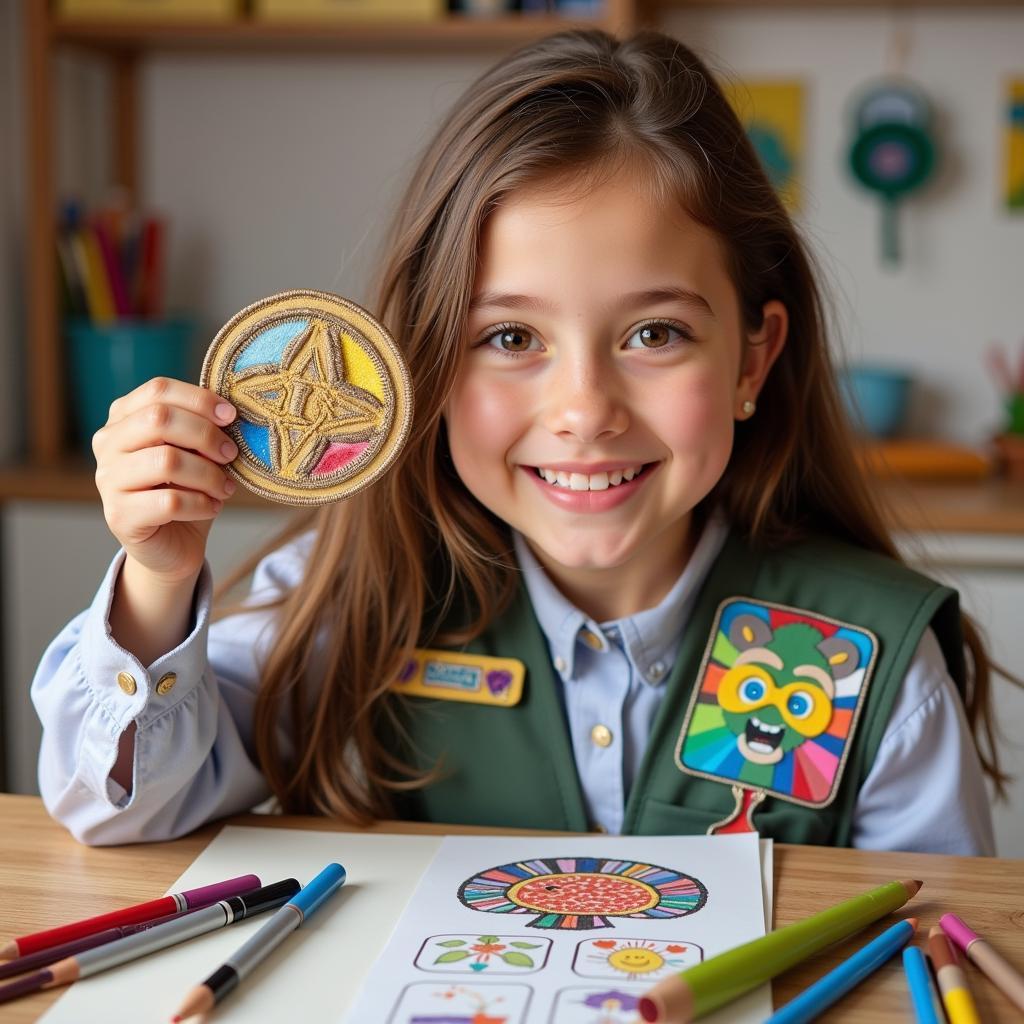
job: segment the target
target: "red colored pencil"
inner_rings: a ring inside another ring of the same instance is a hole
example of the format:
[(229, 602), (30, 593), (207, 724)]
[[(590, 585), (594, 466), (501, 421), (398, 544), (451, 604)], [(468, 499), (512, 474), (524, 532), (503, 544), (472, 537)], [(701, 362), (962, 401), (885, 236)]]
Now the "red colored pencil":
[(163, 316), (163, 284), (165, 225), (163, 220), (157, 217), (149, 217), (142, 227), (140, 271), (139, 314), (143, 319), (158, 320)]
[(206, 907), (233, 896), (242, 895), (260, 887), (260, 879), (255, 875), (250, 874), (175, 894), (171, 894), (151, 901), (13, 939), (0, 949), (0, 960), (29, 955), (59, 944), (64, 943), (114, 927), (141, 923), (189, 909)]

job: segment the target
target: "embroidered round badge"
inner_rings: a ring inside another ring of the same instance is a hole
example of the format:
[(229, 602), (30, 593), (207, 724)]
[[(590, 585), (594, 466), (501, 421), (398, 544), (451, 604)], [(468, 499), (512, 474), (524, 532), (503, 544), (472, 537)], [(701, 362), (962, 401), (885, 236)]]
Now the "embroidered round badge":
[(406, 441), (412, 420), (412, 390), (409, 372), (391, 336), (372, 316), (354, 303), (330, 293), (296, 289), (265, 298), (240, 311), (218, 333), (206, 354), (199, 383), (233, 403), (238, 415), (226, 429), (238, 446), (239, 456), (226, 469), (247, 488), (274, 501), (294, 505), (316, 505), (340, 500), (374, 482), (388, 469)]

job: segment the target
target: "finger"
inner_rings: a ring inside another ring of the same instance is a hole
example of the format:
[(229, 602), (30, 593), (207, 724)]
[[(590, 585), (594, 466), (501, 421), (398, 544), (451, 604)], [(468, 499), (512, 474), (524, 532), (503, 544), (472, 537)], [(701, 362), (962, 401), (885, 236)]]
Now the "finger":
[(123, 493), (119, 496), (115, 509), (110, 509), (106, 514), (108, 524), (118, 537), (148, 536), (155, 529), (173, 522), (186, 522), (212, 519), (222, 510), (223, 502), (198, 492), (175, 488), (158, 488), (152, 490)]
[(235, 414), (233, 406), (211, 390), (167, 377), (156, 377), (113, 402), (108, 413), (108, 424), (116, 423), (128, 416), (155, 404), (168, 404), (196, 414), (212, 422), (224, 425), (231, 422)]
[(169, 445), (196, 452), (215, 462), (222, 464), (233, 460), (238, 453), (236, 444), (224, 431), (203, 416), (169, 404), (157, 403), (135, 411), (122, 419), (101, 429), (93, 438), (93, 447), (98, 463), (107, 459), (111, 453), (131, 452), (162, 445)]
[(219, 464), (215, 464), (205, 457), (171, 445), (160, 445), (125, 454), (111, 466), (97, 467), (97, 485), (101, 492), (123, 492), (147, 490), (167, 486), (203, 493), (214, 499), (222, 500), (234, 493), (236, 485)]

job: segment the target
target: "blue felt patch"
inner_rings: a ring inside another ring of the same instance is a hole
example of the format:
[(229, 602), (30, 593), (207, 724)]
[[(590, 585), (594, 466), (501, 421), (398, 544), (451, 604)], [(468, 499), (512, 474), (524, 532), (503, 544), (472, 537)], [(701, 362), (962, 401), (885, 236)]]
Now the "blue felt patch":
[(269, 469), (272, 469), (269, 439), (269, 429), (264, 426), (253, 424), (246, 420), (240, 419), (238, 425), (243, 438), (255, 457)]
[(236, 374), (251, 366), (262, 365), (277, 365), (287, 345), (299, 334), (308, 328), (309, 324), (307, 320), (297, 320), (279, 324), (258, 333), (253, 336), (235, 359), (232, 369)]

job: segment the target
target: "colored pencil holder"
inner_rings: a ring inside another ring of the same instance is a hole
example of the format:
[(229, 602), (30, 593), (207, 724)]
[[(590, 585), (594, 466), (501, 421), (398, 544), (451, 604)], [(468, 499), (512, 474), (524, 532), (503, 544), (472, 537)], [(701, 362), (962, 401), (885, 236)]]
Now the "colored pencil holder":
[(78, 440), (90, 452), (92, 435), (106, 423), (111, 403), (155, 376), (165, 376), (188, 381), (198, 380), (195, 343), (196, 329), (193, 321), (183, 318), (157, 322), (120, 321), (104, 326), (85, 321), (70, 321), (65, 325), (70, 362), (70, 389), (74, 412), (74, 423)]

